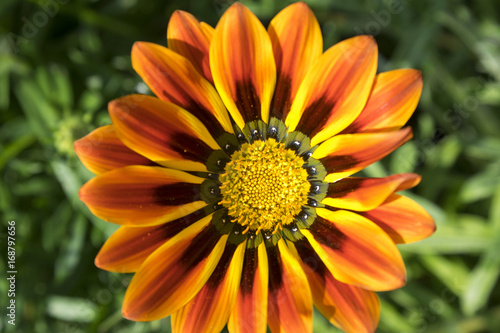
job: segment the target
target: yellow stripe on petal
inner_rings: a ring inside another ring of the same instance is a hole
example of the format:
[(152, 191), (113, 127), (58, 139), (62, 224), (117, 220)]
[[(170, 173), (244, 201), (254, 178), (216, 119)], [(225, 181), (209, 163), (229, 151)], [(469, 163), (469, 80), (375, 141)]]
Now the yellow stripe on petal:
[(183, 231), (154, 252), (143, 264), (139, 270), (134, 276), (126, 292), (123, 304), (122, 313), (125, 318), (136, 321), (150, 321), (160, 319), (170, 315), (180, 309), (198, 293), (207, 281), (219, 262), (227, 241), (227, 235), (220, 235), (214, 226), (209, 225), (212, 216), (208, 216)]
[(362, 112), (350, 126), (342, 132), (347, 133), (388, 130), (395, 130), (404, 126), (413, 113), (418, 103), (422, 90), (423, 85), (421, 72), (413, 69), (401, 69), (378, 74), (375, 80), (374, 86), (366, 105)]
[(277, 70), (277, 80), (276, 87), (271, 106), (271, 115), (280, 119), (285, 119), (289, 111), (294, 98), (301, 83), (307, 72), (313, 64), (321, 55), (323, 51), (323, 42), (319, 23), (310, 8), (303, 2), (297, 2), (288, 6), (275, 16), (268, 27), (268, 32), (271, 39)]
[(359, 178), (355, 177), (342, 179), (330, 184), (325, 198), (322, 203), (332, 207), (360, 211), (367, 211), (376, 208), (381, 204), (391, 195), (395, 192), (405, 190), (414, 187), (420, 182), (421, 178), (419, 175), (411, 173), (404, 173), (381, 178)]
[(243, 128), (246, 122), (262, 119), (267, 124), (269, 116), (269, 108), (275, 85), (276, 77), (276, 70), (271, 41), (265, 29), (256, 16), (240, 3), (235, 3), (224, 13), (215, 29), (210, 49), (210, 65), (215, 85), (223, 101), (238, 127)]
[(79, 140), (75, 141), (74, 146), (75, 151), (78, 156), (87, 169), (96, 174), (100, 174), (111, 170), (131, 165), (155, 165), (157, 164), (132, 150), (122, 143), (116, 134), (112, 124), (98, 128)]
[(220, 148), (201, 121), (185, 110), (171, 103), (165, 102), (151, 96), (141, 95), (129, 95), (112, 101), (109, 105), (109, 113), (118, 136), (129, 148), (164, 166), (191, 171), (207, 171), (205, 162), (213, 151)]
[(137, 271), (142, 264), (154, 251), (168, 240), (189, 226), (207, 216), (204, 207), (192, 213), (167, 223), (151, 227), (123, 226), (113, 233), (111, 237), (105, 242), (95, 259), (95, 265), (100, 268), (106, 270), (120, 273)]
[(372, 87), (377, 67), (377, 46), (372, 36), (357, 36), (338, 43), (326, 51), (315, 63), (305, 77), (299, 89), (285, 122), (290, 131), (298, 130), (311, 137), (311, 144), (315, 145), (335, 135), (351, 124), (361, 112), (366, 103)]
[(177, 10), (172, 15), (168, 24), (167, 33), (168, 47), (174, 51), (188, 59), (201, 74), (208, 80), (212, 82), (212, 78), (209, 61), (209, 48), (214, 29), (205, 23), (201, 23), (192, 15), (184, 11)]
[(123, 225), (146, 226), (156, 225), (171, 221), (189, 214), (205, 206), (207, 204), (199, 199), (199, 188), (204, 179), (189, 174), (185, 172), (158, 167), (136, 166), (130, 166), (113, 170), (93, 178), (82, 187), (79, 192), (79, 197), (88, 207), (93, 214), (107, 221)]
[(270, 269), (269, 294), (268, 307), (268, 324), (272, 333), (283, 332), (313, 332), (313, 326), (312, 318), (313, 312), (313, 303), (311, 293), (307, 279), (298, 259), (291, 254), (283, 239), (278, 242), (278, 248), (272, 246), (268, 248), (268, 254)]
[(343, 283), (335, 279), (329, 271), (318, 255), (313, 249), (306, 239), (303, 239), (289, 245), (291, 252), (299, 256), (301, 260), (302, 266), (307, 276), (312, 293), (315, 307), (334, 325), (338, 327), (347, 333), (372, 333), (376, 330), (380, 314), (380, 303), (376, 293), (351, 285)]
[(417, 203), (411, 199), (397, 194), (393, 194), (380, 206), (372, 210), (360, 214), (375, 223), (389, 235), (395, 243), (412, 243), (426, 238), (433, 234), (436, 228), (433, 218)]
[(318, 217), (308, 230), (301, 230), (314, 250), (324, 263), (333, 276), (339, 281), (373, 291), (386, 291), (402, 287), (406, 280), (406, 273), (402, 257), (390, 237), (380, 228), (367, 219), (355, 213), (347, 211), (338, 211), (334, 212), (321, 208), (317, 209)]
[(328, 173), (325, 180), (329, 182), (333, 182), (353, 174), (371, 164), (381, 159), (409, 140), (412, 136), (411, 128), (407, 127), (398, 131), (375, 133), (364, 133), (337, 135), (319, 145), (317, 149), (313, 152), (313, 157), (320, 160), (325, 167)]
[(172, 333), (195, 332), (220, 333), (226, 324), (234, 306), (240, 284), (246, 241), (237, 246), (228, 243), (224, 252), (220, 260), (211, 277), (197, 295), (184, 307), (172, 315)]
[(232, 133), (232, 127), (229, 116), (216, 90), (196, 69), (190, 61), (172, 50), (156, 44), (144, 42), (136, 42), (132, 49), (132, 65), (135, 70), (155, 94), (159, 98), (177, 105), (193, 114), (216, 136), (221, 135), (224, 131)]
[(262, 242), (257, 249), (253, 248), (246, 249), (240, 286), (237, 297), (236, 303), (229, 318), (228, 324), (228, 328), (231, 333), (265, 333), (267, 330), (267, 314), (268, 294), (269, 272), (268, 261), (265, 244)]

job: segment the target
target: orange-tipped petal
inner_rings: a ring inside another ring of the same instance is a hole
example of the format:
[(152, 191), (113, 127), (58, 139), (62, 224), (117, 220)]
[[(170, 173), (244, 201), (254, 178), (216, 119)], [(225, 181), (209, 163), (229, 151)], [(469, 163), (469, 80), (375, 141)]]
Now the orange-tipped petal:
[(264, 241), (256, 248), (246, 248), (240, 286), (237, 297), (236, 303), (229, 318), (228, 324), (228, 328), (231, 333), (265, 333), (267, 330), (267, 314), (269, 273), (268, 260)]
[(112, 125), (108, 125), (99, 128), (93, 131), (86, 136), (74, 142), (74, 148), (76, 153), (87, 169), (96, 174), (100, 174), (111, 170), (131, 165), (156, 165), (156, 163), (137, 153), (123, 144), (116, 134)]
[(212, 274), (210, 278), (200, 291), (189, 303), (177, 312), (172, 315), (172, 333), (194, 332), (219, 333), (225, 326), (235, 303), (240, 283), (246, 242), (242, 242), (239, 246), (228, 243), (217, 266)]
[(188, 59), (200, 73), (208, 80), (212, 82), (212, 75), (210, 70), (209, 57), (209, 49), (214, 29), (206, 23), (201, 23), (191, 14), (184, 11), (177, 10), (172, 15), (168, 24), (167, 33), (168, 47), (174, 51)]
[(293, 256), (285, 244), (284, 240), (282, 239), (278, 242), (278, 246), (268, 246), (269, 273), (270, 271), (269, 282), (268, 319), (268, 324), (272, 333), (283, 332), (313, 332), (313, 326), (312, 318), (313, 312), (313, 302), (307, 278), (297, 258)]
[(144, 42), (136, 42), (132, 49), (132, 65), (135, 70), (155, 94), (160, 99), (174, 104), (190, 112), (202, 122), (214, 135), (218, 136), (224, 132), (232, 132), (232, 127), (229, 116), (221, 100), (212, 84), (205, 79), (198, 72), (190, 61), (172, 50), (156, 44)]
[(312, 293), (315, 306), (331, 323), (348, 333), (368, 333), (375, 332), (379, 320), (380, 312), (380, 303), (377, 295), (373, 292), (351, 285), (343, 283), (335, 279), (321, 259), (306, 240), (304, 239), (295, 243), (295, 248), (302, 262), (302, 266), (307, 276)]
[(435, 231), (436, 227), (433, 218), (417, 203), (411, 199), (397, 194), (392, 194), (382, 205), (370, 211), (359, 214), (371, 220), (386, 232), (392, 239), (396, 243), (412, 243), (427, 238)]
[(285, 122), (290, 131), (298, 130), (311, 137), (311, 144), (315, 145), (335, 135), (350, 125), (361, 112), (366, 103), (372, 87), (377, 67), (377, 45), (372, 36), (357, 36), (338, 43), (326, 51), (315, 63), (306, 75), (297, 93)]
[(79, 197), (88, 207), (93, 214), (107, 221), (123, 225), (146, 226), (156, 225), (171, 221), (189, 214), (205, 206), (206, 203), (200, 200), (199, 188), (204, 179), (180, 171), (168, 169), (161, 167), (130, 166), (113, 170), (93, 178), (82, 187), (79, 192)]
[(205, 163), (211, 153), (220, 148), (201, 121), (185, 110), (171, 103), (165, 102), (153, 97), (144, 95), (129, 95), (110, 102), (109, 107), (109, 113), (118, 136), (128, 147), (163, 166), (190, 171), (207, 171)]
[(398, 131), (375, 133), (365, 133), (337, 135), (321, 144), (313, 153), (313, 157), (320, 160), (329, 174), (324, 180), (332, 182), (350, 175), (381, 159), (409, 140), (412, 136), (411, 128), (407, 127)]
[(418, 103), (422, 90), (423, 84), (421, 72), (413, 69), (401, 69), (378, 74), (375, 79), (374, 87), (362, 112), (350, 126), (342, 132), (349, 133), (386, 130), (395, 130), (404, 126), (413, 113)]
[(276, 70), (271, 42), (267, 32), (258, 19), (253, 13), (240, 3), (235, 3), (224, 13), (215, 29), (210, 49), (210, 65), (215, 85), (224, 103), (238, 126), (242, 129), (246, 122), (261, 119), (268, 123), (270, 102), (274, 91), (276, 76)]
[(338, 211), (334, 212), (321, 208), (317, 209), (318, 217), (308, 230), (302, 230), (302, 232), (318, 255), (335, 278), (339, 281), (373, 291), (382, 291), (391, 290), (402, 287), (406, 280), (406, 271), (401, 255), (390, 237), (380, 228), (367, 219), (353, 212), (345, 211)]
[(189, 226), (208, 215), (203, 208), (188, 215), (168, 223), (149, 227), (138, 227), (122, 226), (104, 243), (95, 260), (96, 266), (107, 271), (120, 272), (136, 272), (142, 264), (147, 258), (151, 254), (168, 240)]
[(321, 55), (323, 51), (323, 42), (319, 23), (310, 8), (303, 2), (297, 2), (288, 6), (275, 16), (268, 27), (268, 32), (272, 42), (277, 71), (277, 79), (276, 86), (271, 107), (271, 115), (280, 119), (285, 119), (289, 111), (298, 89), (305, 75), (312, 65)]
[(123, 303), (122, 313), (125, 318), (136, 321), (150, 321), (160, 319), (170, 315), (180, 309), (198, 293), (207, 281), (217, 265), (226, 245), (227, 235), (222, 235), (210, 224), (211, 216), (208, 216), (183, 231), (155, 251), (143, 264), (133, 278), (127, 290)]
[(412, 173), (404, 173), (381, 178), (362, 178), (354, 177), (341, 179), (329, 185), (326, 198), (321, 202), (332, 207), (360, 211), (367, 211), (375, 208), (382, 204), (387, 198), (395, 192), (405, 190), (414, 187), (420, 182), (421, 178), (419, 175)]

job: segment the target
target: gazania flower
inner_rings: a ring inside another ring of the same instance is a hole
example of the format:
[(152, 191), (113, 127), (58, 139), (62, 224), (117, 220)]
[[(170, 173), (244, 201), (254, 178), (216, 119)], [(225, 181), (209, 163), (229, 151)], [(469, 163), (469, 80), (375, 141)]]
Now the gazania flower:
[(313, 305), (335, 325), (348, 332), (374, 332), (379, 318), (379, 300), (374, 292), (399, 288), (405, 284), (405, 266), (395, 244), (417, 241), (430, 235), (435, 229), (432, 219), (417, 203), (395, 192), (413, 187), (421, 180), (417, 174), (399, 174), (383, 178), (362, 178), (350, 176), (390, 153), (412, 137), (411, 128), (402, 128), (415, 109), (423, 86), (419, 71), (408, 69), (377, 74), (377, 45), (371, 36), (358, 36), (333, 45), (324, 54), (320, 28), (311, 10), (300, 1), (284, 9), (272, 20), (267, 30), (245, 6), (236, 3), (224, 13), (215, 29), (184, 12), (174, 12), (167, 29), (168, 47), (138, 41), (132, 48), (132, 65), (157, 97), (130, 94), (108, 104), (112, 125), (101, 127), (75, 143), (75, 149), (83, 163), (97, 175), (80, 189), (80, 199), (100, 218), (121, 225), (100, 250), (95, 265), (111, 272), (136, 272), (124, 297), (123, 316), (134, 321), (151, 321), (171, 315), (173, 332), (219, 332), (227, 325), (230, 332), (265, 332), (268, 325), (272, 332), (312, 332)]

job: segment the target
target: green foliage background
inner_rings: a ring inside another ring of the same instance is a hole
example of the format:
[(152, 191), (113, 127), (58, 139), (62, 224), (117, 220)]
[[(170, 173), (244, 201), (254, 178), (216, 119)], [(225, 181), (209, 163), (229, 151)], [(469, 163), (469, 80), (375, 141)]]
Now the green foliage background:
[[(116, 227), (94, 217), (78, 199), (78, 188), (92, 176), (80, 163), (73, 152), (72, 142), (99, 126), (110, 123), (106, 108), (107, 102), (122, 95), (144, 91), (144, 85), (130, 66), (130, 49), (135, 40), (144, 40), (166, 45), (165, 34), (169, 17), (175, 9), (185, 10), (214, 26), (225, 8), (232, 3), (228, 0), (180, 0), (158, 1), (119, 0), (51, 0), (41, 1), (1, 0), (0, 6), (0, 209), (2, 213), (0, 271), (0, 332), (169, 332), (169, 319), (150, 323), (134, 323), (123, 319), (120, 312), (121, 302), (130, 276), (107, 273), (96, 268), (93, 263), (97, 250)], [(381, 293), (382, 313), (378, 332), (500, 332), (500, 290), (497, 282), (500, 268), (500, 18), (498, 1), (430, 0), (372, 1), (310, 0), (309, 4), (320, 21), (326, 48), (345, 38), (362, 33), (373, 34), (379, 45), (379, 72), (408, 66), (423, 70), (424, 89), (420, 104), (411, 122), (416, 137), (390, 156), (364, 171), (367, 176), (383, 176), (398, 172), (416, 172), (424, 176), (422, 183), (408, 195), (422, 204), (435, 218), (438, 229), (433, 237), (415, 244), (400, 246), (408, 269), (408, 286), (397, 291)], [(7, 324), (6, 236), (8, 220), (16, 220), (17, 281), (16, 288), (16, 327)], [(244, 1), (266, 24), (288, 1)], [(315, 332), (336, 332), (317, 312), (314, 320)]]

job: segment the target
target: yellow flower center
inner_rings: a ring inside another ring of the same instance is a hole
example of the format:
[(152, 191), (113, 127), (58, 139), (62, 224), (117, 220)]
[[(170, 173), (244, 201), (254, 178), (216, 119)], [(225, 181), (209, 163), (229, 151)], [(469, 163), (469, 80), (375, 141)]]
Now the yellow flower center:
[(302, 206), (307, 203), (307, 198), (310, 188), (307, 171), (302, 167), (304, 160), (293, 151), (285, 148), (284, 144), (272, 139), (265, 141), (257, 141), (252, 144), (246, 143), (242, 145), (241, 149), (233, 154), (225, 167), (225, 173), (218, 177), (222, 184), (220, 188), (223, 196), (222, 205), (228, 208), (228, 211), (234, 222), (246, 227), (243, 234), (251, 230), (256, 233), (263, 229), (273, 233), (277, 231), (284, 225), (290, 224), (301, 210)]

